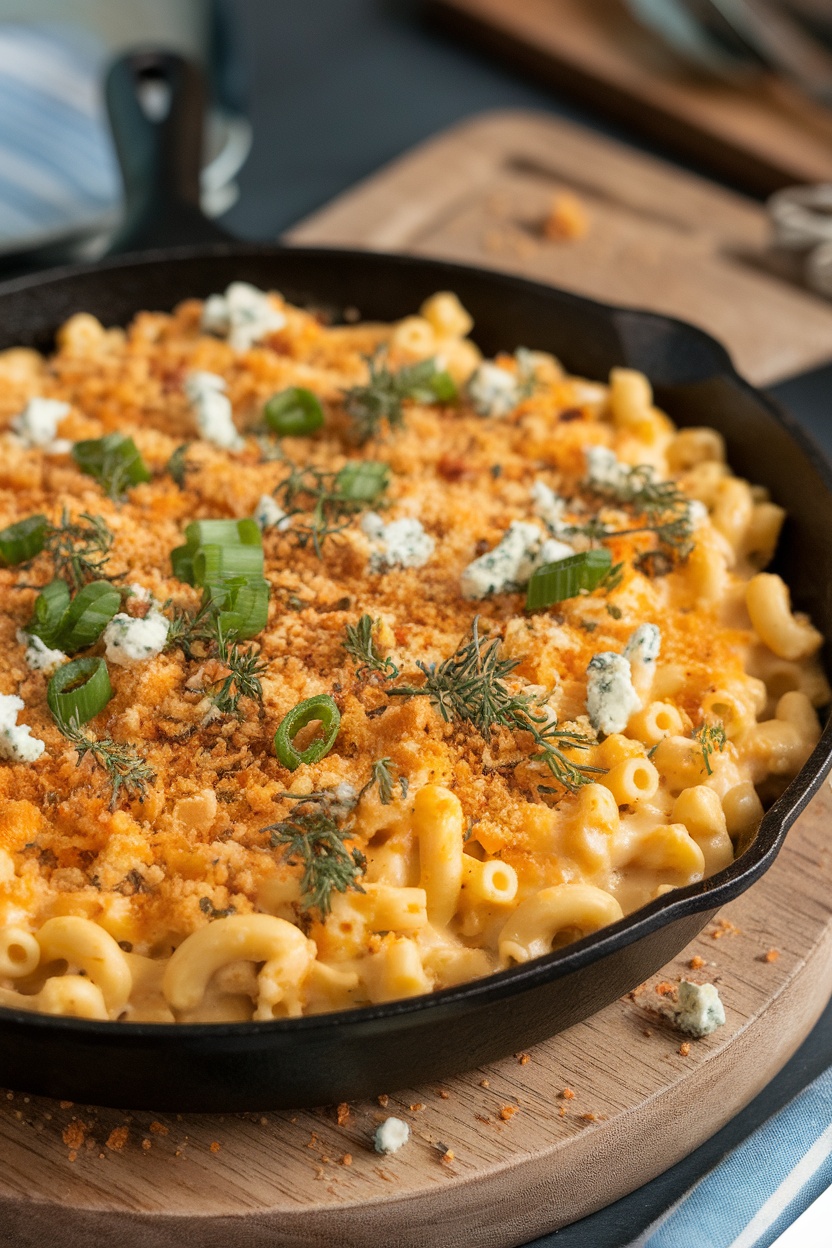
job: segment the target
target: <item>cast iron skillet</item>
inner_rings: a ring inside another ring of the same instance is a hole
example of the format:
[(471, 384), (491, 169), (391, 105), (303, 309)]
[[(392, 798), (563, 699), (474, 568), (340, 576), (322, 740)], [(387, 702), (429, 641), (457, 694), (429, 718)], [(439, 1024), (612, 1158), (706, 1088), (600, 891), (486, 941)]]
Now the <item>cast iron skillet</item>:
[[(133, 196), (125, 238), (137, 243), (196, 240), (200, 243), (17, 280), (0, 288), (0, 349), (21, 344), (49, 350), (55, 329), (71, 314), (85, 309), (109, 325), (124, 325), (140, 309), (170, 309), (183, 298), (221, 291), (234, 278), (281, 290), (294, 303), (337, 309), (356, 306), (365, 318), (390, 320), (412, 312), (434, 290), (454, 289), (475, 319), (477, 341), (487, 355), (520, 345), (553, 351), (570, 372), (601, 379), (617, 364), (644, 370), (655, 386), (657, 401), (679, 425), (709, 424), (724, 433), (732, 466), (751, 481), (765, 484), (790, 514), (778, 557), (798, 606), (809, 611), (828, 639), (832, 636), (832, 475), (820, 453), (786, 415), (737, 375), (725, 350), (700, 330), (666, 317), (605, 306), (534, 282), (427, 260), (344, 251), (298, 250), (215, 242), (217, 229), (198, 216), (194, 109), (174, 109), (165, 123), (150, 125), (135, 105), (133, 81), (143, 64), (191, 103), (194, 85), (181, 61), (159, 57), (118, 67), (110, 83), (111, 107), (119, 119), (128, 190), (139, 187), (143, 200)], [(700, 931), (717, 909), (746, 889), (771, 865), (793, 821), (820, 785), (832, 761), (832, 729), (828, 727), (808, 763), (766, 815), (755, 841), (734, 864), (710, 879), (663, 897), (607, 929), (532, 963), (428, 996), (340, 1013), (273, 1022), (181, 1025), (99, 1023), (0, 1009), (0, 1076), (5, 1084), (43, 1094), (131, 1108), (219, 1111), (298, 1107), (344, 1100), (446, 1077), (533, 1044), (583, 1019), (620, 996), (668, 962)]]

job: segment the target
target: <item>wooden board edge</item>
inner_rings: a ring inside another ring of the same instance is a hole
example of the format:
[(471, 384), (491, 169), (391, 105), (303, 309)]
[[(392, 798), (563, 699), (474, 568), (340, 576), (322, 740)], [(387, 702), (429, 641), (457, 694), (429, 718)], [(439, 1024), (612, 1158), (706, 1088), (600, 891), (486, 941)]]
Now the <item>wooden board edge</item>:
[[(817, 942), (762, 1010), (683, 1078), (641, 1104), (589, 1127), (582, 1136), (564, 1139), (534, 1155), (494, 1165), (470, 1177), (449, 1175), (449, 1185), (396, 1198), (393, 1183), (389, 1196), (333, 1204), (311, 1212), (307, 1209), (208, 1214), (204, 1218), (124, 1210), (72, 1209), (56, 1194), (55, 1202), (0, 1197), (0, 1219), (15, 1248), (42, 1248), (60, 1218), (62, 1248), (121, 1248), (125, 1242), (141, 1243), (143, 1248), (175, 1248), (186, 1234), (190, 1248), (274, 1248), (276, 1234), (282, 1248), (377, 1248), (394, 1234), (397, 1248), (425, 1248), (441, 1224), (443, 1248), (483, 1248), (482, 1228), (487, 1226), (489, 1245), (520, 1245), (604, 1208), (662, 1173), (713, 1135), (754, 1098), (787, 1062), (815, 1025), (832, 993), (832, 921)], [(668, 1120), (683, 1124), (669, 1149), (665, 1130)]]

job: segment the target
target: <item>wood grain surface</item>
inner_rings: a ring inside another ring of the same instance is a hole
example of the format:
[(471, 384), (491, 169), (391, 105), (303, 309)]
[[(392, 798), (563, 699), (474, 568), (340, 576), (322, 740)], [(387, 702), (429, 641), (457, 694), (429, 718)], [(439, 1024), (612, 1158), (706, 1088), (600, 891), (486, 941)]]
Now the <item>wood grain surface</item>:
[[(332, 1248), (387, 1248), (509, 1248), (585, 1215), (624, 1194), (667, 1168), (718, 1129), (765, 1085), (808, 1033), (832, 992), (832, 863), (829, 846), (832, 794), (826, 784), (792, 830), (774, 867), (647, 986), (533, 1050), (439, 1085), (405, 1089), (383, 1106), (373, 1102), (301, 1112), (207, 1116), (121, 1112), (0, 1093), (0, 1225), (6, 1243), (28, 1248), (58, 1237), (63, 1248), (119, 1247), (166, 1248), (186, 1242), (190, 1248)], [(717, 984), (726, 1007), (727, 1025), (708, 1038), (690, 1041), (653, 1013), (656, 983), (684, 977)], [(372, 1132), (389, 1113), (410, 1123), (412, 1138), (399, 1154), (384, 1158), (372, 1152)]]
[(509, 57), (548, 82), (561, 94), (570, 93), (629, 127), (637, 129), (753, 191), (765, 193), (795, 182), (828, 181), (832, 176), (832, 114), (781, 80), (762, 75), (735, 86), (694, 70), (632, 19), (623, 0), (431, 0), (430, 7), (442, 24), (504, 57)]
[[(742, 373), (757, 384), (769, 384), (832, 359), (832, 303), (785, 279), (769, 252), (769, 225), (761, 205), (573, 124), (536, 113), (499, 111), (466, 121), (403, 156), (291, 230), (286, 240), (303, 245), (333, 244), (385, 251), (406, 251), (515, 272), (609, 302), (641, 306), (694, 322), (724, 342)], [(580, 241), (550, 241), (541, 228), (556, 194), (572, 191), (585, 207), (589, 229)]]

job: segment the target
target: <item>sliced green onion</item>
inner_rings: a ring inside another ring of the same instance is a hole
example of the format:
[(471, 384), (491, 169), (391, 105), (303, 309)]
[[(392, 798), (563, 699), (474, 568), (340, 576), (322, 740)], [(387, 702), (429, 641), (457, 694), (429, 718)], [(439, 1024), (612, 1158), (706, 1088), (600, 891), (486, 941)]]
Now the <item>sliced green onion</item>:
[(187, 544), (174, 549), (171, 553), (171, 563), (173, 575), (182, 582), (193, 585), (194, 579), (193, 556), (195, 552)]
[(170, 552), (173, 574), (184, 583), (203, 585), (207, 583), (205, 579), (198, 579), (194, 563), (195, 558), (200, 549), (208, 546), (230, 548), (261, 548), (258, 562), (253, 555), (248, 565), (255, 570), (249, 573), (233, 571), (233, 558), (229, 565), (232, 570), (219, 572), (217, 576), (253, 575), (261, 579), (263, 573), (262, 550), (262, 532), (254, 520), (248, 517), (237, 520), (205, 520), (192, 522), (186, 526), (185, 533), (186, 543)]
[(248, 546), (228, 546), (209, 543), (198, 548), (193, 557), (194, 583), (199, 586), (214, 586), (228, 579), (241, 578), (245, 580), (253, 578), (262, 579), (264, 568), (262, 547)]
[(38, 514), (27, 518), (0, 530), (0, 558), (5, 565), (12, 566), (25, 562), (40, 553), (44, 548), (48, 525), (47, 516)]
[(101, 657), (84, 657), (67, 663), (57, 669), (51, 678), (47, 690), (47, 702), (50, 710), (59, 727), (63, 729), (88, 722), (103, 710), (113, 695), (106, 664)]
[(265, 405), (264, 414), (266, 422), (272, 431), (281, 436), (307, 436), (317, 431), (324, 423), (324, 413), (320, 402), (314, 393), (307, 389), (299, 387), (290, 387), (272, 396)]
[(74, 444), (71, 454), (80, 469), (100, 482), (110, 496), (121, 495), (128, 487), (152, 480), (151, 476), (132, 437), (127, 437), (119, 433), (111, 433), (99, 439), (81, 441)]
[[(224, 638), (243, 640), (250, 639), (258, 635), (267, 626), (270, 586), (266, 579), (252, 579), (228, 588), (227, 595), (217, 616), (218, 628)], [(212, 593), (215, 603), (219, 600), (217, 594)]]
[(55, 639), (58, 648), (69, 654), (74, 654), (96, 642), (121, 605), (121, 592), (107, 581), (96, 581), (87, 585), (76, 594), (60, 623)]
[(70, 602), (70, 589), (63, 579), (56, 579), (46, 585), (35, 600), (32, 619), (27, 627), (27, 632), (38, 636), (49, 648), (54, 647)]
[(335, 478), (335, 492), (339, 498), (360, 503), (374, 502), (387, 488), (390, 477), (390, 470), (387, 464), (375, 461), (351, 461), (338, 472)]
[(583, 552), (543, 566), (533, 573), (528, 586), (526, 609), (530, 611), (540, 610), (561, 601), (577, 596), (581, 590), (593, 590), (609, 571), (611, 566), (611, 553), (605, 547)]
[[(275, 753), (282, 764), (293, 771), (303, 763), (314, 763), (320, 760), (331, 750), (339, 731), (341, 717), (334, 700), (328, 695), (319, 695), (301, 702), (286, 715), (279, 726), (274, 738)], [(323, 736), (316, 739), (303, 751), (295, 750), (294, 739), (301, 729), (315, 720), (321, 721)]]
[(247, 517), (240, 519), (219, 519), (195, 521), (188, 524), (185, 530), (186, 547), (193, 552), (202, 545), (213, 544), (230, 546), (241, 545), (262, 546), (262, 531), (253, 519)]

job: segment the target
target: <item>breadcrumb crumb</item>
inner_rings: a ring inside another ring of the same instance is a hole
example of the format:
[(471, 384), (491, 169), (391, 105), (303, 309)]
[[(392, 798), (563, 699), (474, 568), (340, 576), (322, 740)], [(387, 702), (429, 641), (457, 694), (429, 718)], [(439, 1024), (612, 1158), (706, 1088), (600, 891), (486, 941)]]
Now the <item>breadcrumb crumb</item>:
[(112, 1151), (119, 1151), (123, 1149), (128, 1141), (129, 1135), (129, 1129), (125, 1126), (120, 1126), (113, 1129), (110, 1133), (106, 1141), (106, 1147)]
[(504, 1121), (509, 1121), (518, 1111), (518, 1107), (510, 1104), (504, 1104), (499, 1111), (499, 1117)]

